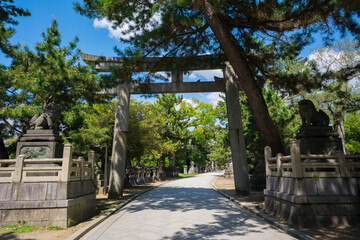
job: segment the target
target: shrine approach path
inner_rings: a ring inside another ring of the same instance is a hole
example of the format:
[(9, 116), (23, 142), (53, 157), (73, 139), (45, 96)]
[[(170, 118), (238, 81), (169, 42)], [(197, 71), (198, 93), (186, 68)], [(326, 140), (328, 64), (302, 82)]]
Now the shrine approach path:
[(216, 172), (203, 174), (170, 182), (162, 185), (140, 196), (93, 229), (81, 239), (93, 240), (98, 239), (104, 240), (108, 239), (135, 240), (143, 240), (148, 239), (155, 240), (159, 239), (163, 240), (170, 239), (174, 240), (193, 239), (261, 239), (295, 239), (282, 231), (263, 221), (253, 215), (217, 193), (211, 186), (211, 183), (223, 173)]

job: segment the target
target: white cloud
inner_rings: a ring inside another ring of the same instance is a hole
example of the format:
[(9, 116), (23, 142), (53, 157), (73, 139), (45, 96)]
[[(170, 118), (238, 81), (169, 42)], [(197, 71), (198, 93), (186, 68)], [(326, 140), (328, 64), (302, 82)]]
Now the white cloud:
[(209, 103), (216, 105), (219, 101), (222, 101), (222, 98), (220, 98), (220, 93), (218, 92), (213, 92), (209, 94), (207, 94), (205, 98), (209, 101)]
[[(109, 32), (109, 37), (112, 38), (118, 39), (122, 38), (124, 39), (128, 39), (136, 34), (141, 34), (142, 30), (133, 30), (130, 32), (126, 32), (129, 30), (130, 26), (134, 26), (136, 22), (125, 19), (119, 27), (115, 27), (115, 21), (111, 21), (107, 18), (106, 17), (102, 18), (99, 18), (94, 20), (93, 24), (94, 28), (104, 28), (108, 30)], [(161, 13), (157, 11), (151, 18), (148, 24), (145, 25), (144, 29), (149, 30), (153, 29), (153, 24), (157, 25), (158, 26), (161, 22)]]
[(185, 97), (182, 101), (189, 104), (193, 107), (199, 106), (198, 105), (198, 103), (197, 103), (191, 99), (186, 99)]
[[(354, 52), (348, 53), (341, 51), (336, 51), (331, 48), (323, 48), (325, 49), (315, 50), (309, 55), (308, 59), (316, 62), (320, 72), (324, 73), (327, 71), (336, 71), (349, 66), (354, 66), (358, 64), (360, 60), (360, 55)], [(360, 80), (358, 76), (356, 76), (347, 83), (354, 88), (360, 88)]]
[(189, 77), (189, 79), (193, 80), (199, 78), (196, 76), (197, 75), (192, 72), (188, 77)]
[(194, 75), (199, 75), (203, 77), (209, 81), (214, 81), (214, 76), (221, 77), (223, 77), (223, 71), (219, 69), (215, 70), (209, 70), (197, 71), (193, 72), (196, 74)]
[(103, 18), (101, 19), (95, 19), (93, 23), (94, 28), (104, 28), (108, 30), (109, 32), (109, 37), (111, 38), (120, 39), (120, 38), (122, 35), (122, 33), (125, 29), (117, 27), (118, 28), (113, 28), (114, 24), (114, 22), (107, 19), (108, 18)]

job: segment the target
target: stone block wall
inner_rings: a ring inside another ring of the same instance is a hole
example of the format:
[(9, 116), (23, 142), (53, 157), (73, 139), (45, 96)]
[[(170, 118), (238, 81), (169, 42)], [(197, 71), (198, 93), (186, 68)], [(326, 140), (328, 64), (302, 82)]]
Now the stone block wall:
[(0, 175), (0, 221), (1, 225), (14, 225), (24, 221), (27, 225), (36, 225), (57, 226), (65, 228), (80, 221), (90, 217), (95, 213), (95, 189), (93, 179), (93, 166), (95, 153), (91, 151), (86, 162), (84, 158), (76, 159), (72, 159), (72, 145), (65, 145), (62, 158), (38, 159), (25, 159), (25, 155), (19, 155), (16, 160), (4, 159), (0, 160), (0, 170), (8, 176)]
[(94, 185), (91, 179), (86, 181), (62, 182), (19, 183), (0, 183), (0, 189), (2, 194), (0, 194), (0, 222), (4, 225), (11, 225), (18, 224), (18, 221), (25, 221), (27, 225), (36, 225), (57, 226), (66, 228), (69, 224), (74, 224), (84, 219), (91, 217), (95, 212), (95, 202)]
[(267, 176), (267, 186), (264, 191), (265, 199), (265, 209), (267, 213), (281, 219), (285, 220), (291, 224), (298, 226), (312, 226), (316, 225), (323, 226), (334, 226), (355, 224), (360, 222), (360, 182), (358, 178), (299, 178), (283, 177)]

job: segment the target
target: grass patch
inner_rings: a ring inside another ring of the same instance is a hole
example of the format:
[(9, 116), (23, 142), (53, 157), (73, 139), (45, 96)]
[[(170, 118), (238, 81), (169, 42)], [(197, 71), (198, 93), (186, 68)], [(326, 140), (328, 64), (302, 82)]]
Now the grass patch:
[(100, 211), (113, 209), (117, 207), (119, 205), (100, 205), (95, 208), (98, 208), (96, 209)]
[(40, 229), (47, 230), (62, 230), (63, 228), (55, 226), (56, 227), (38, 226), (25, 226), (12, 225), (8, 226), (0, 226), (0, 236), (3, 235), (13, 234), (18, 233), (31, 232), (36, 231)]
[(177, 177), (181, 178), (185, 178), (195, 176), (199, 174), (186, 174), (186, 175), (182, 173), (179, 173), (179, 176)]

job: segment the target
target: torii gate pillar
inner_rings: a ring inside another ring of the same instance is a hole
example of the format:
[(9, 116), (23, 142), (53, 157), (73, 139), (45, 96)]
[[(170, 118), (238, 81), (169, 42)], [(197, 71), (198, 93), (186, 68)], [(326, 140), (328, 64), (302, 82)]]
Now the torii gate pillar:
[(226, 101), (228, 121), (232, 158), (234, 174), (235, 190), (238, 194), (244, 195), (249, 193), (248, 169), (247, 164), (245, 144), (243, 130), (242, 122), (241, 111), (239, 100), (238, 87), (236, 83), (236, 75), (231, 65), (227, 62), (224, 70), (225, 86)]
[(128, 133), (129, 117), (130, 95), (130, 84), (131, 83), (128, 82), (118, 85), (117, 92), (117, 100), (115, 117), (114, 132), (113, 146), (112, 153), (112, 162), (111, 169), (112, 167), (112, 172), (110, 180), (108, 198), (113, 199), (117, 199), (122, 196), (124, 187), (124, 183), (126, 160), (127, 134)]

